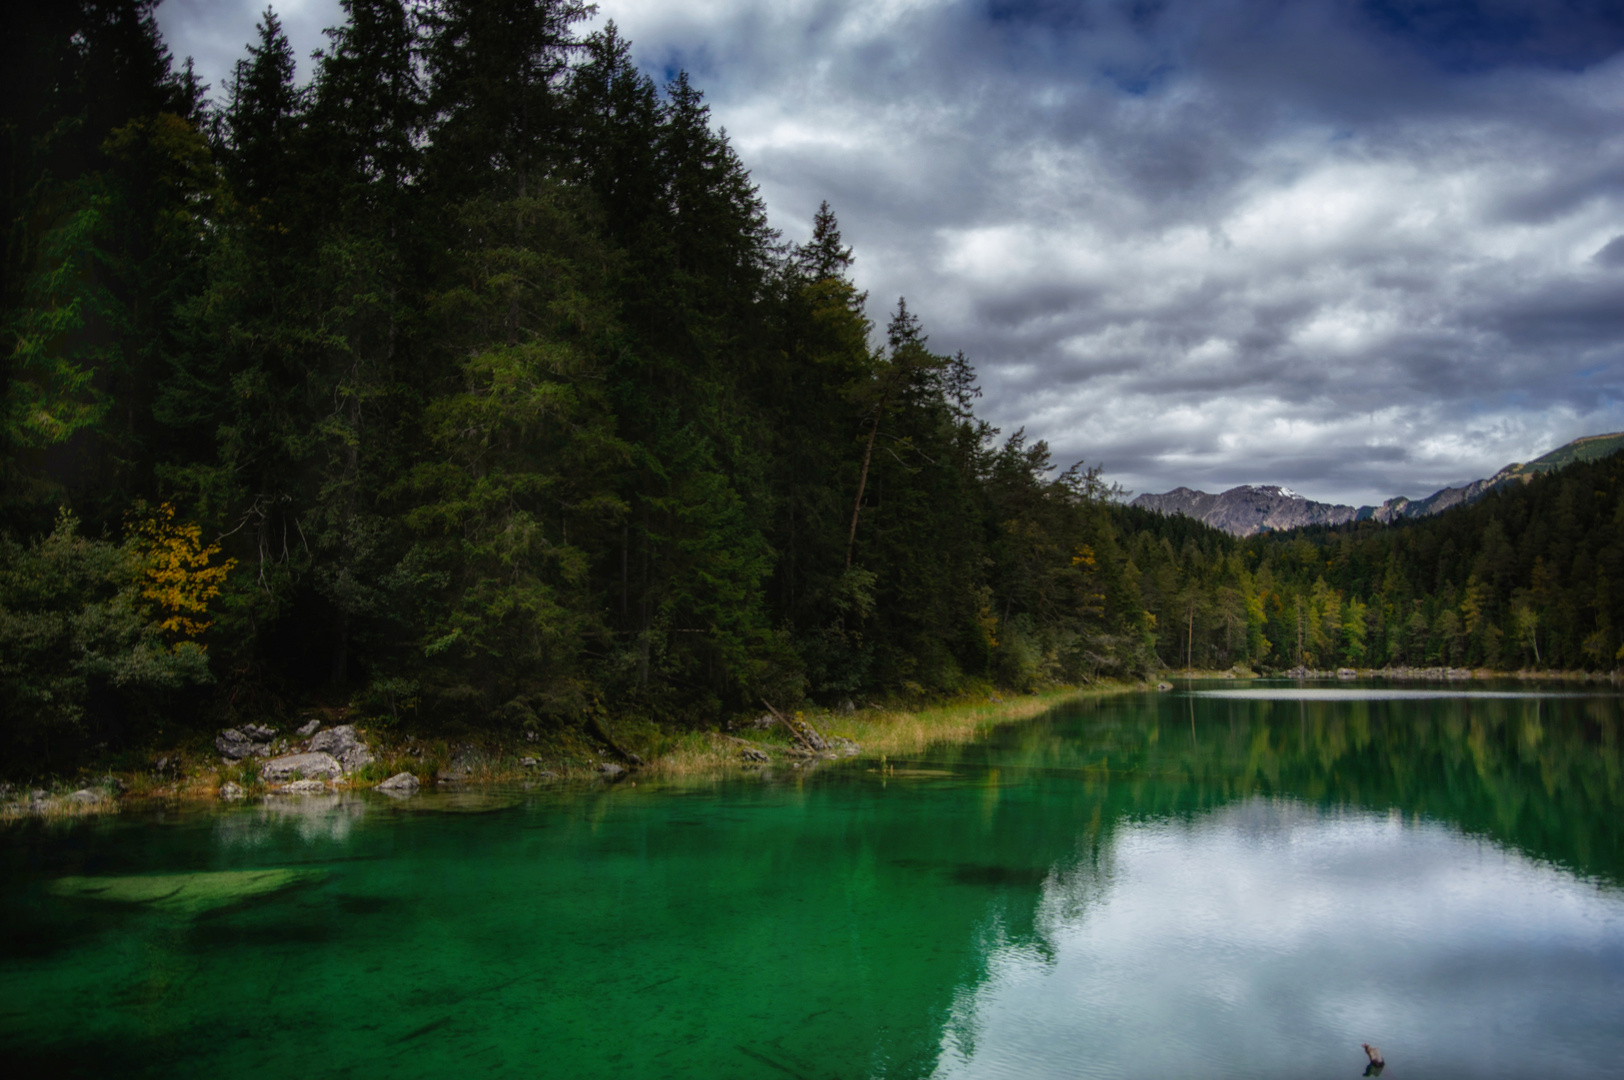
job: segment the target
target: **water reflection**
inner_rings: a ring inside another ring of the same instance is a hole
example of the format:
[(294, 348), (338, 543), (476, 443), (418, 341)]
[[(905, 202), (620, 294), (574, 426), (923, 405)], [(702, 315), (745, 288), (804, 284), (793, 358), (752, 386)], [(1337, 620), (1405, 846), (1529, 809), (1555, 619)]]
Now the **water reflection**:
[(1354, 1075), (1367, 1064), (1363, 1041), (1381, 1045), (1397, 1076), (1612, 1076), (1624, 1045), (1624, 896), (1620, 891), (1618, 699), (1440, 695), (1399, 698), (1345, 692), (1284, 703), (1255, 695), (1206, 695), (1078, 707), (954, 756), (996, 762), (1007, 780), (1018, 770), (1036, 787), (1089, 790), (1099, 802), (1088, 819), (1111, 821), (1106, 856), (1060, 862), (1041, 890), (1033, 942), (1001, 943), (986, 961), (987, 978), (963, 985), (944, 1029), (936, 1075), (947, 1077), (1186, 1075), (1251, 1076)]
[(1409, 824), (1381, 814), (1325, 812), (1293, 800), (1256, 798), (1190, 820), (1133, 823), (1116, 834), (1111, 878), (1082, 904), (1057, 882), (1044, 889), (1039, 931), (1049, 946), (1041, 962), (1020, 946), (1005, 949), (987, 965), (996, 976), (968, 989), (945, 1036), (937, 1076), (1271, 1076), (1355, 1074), (1366, 1062), (1360, 1042), (1377, 1042), (1404, 1076), (1605, 1076), (1624, 1053), (1624, 941), (1620, 895), (1440, 824)]
[(1620, 744), (1620, 698), (1615, 695), (1562, 695), (1464, 692), (1397, 698), (1362, 688), (1319, 689), (1289, 700), (1258, 698), (1253, 687), (1232, 691), (1084, 702), (950, 755), (956, 763), (1019, 769), (1021, 775), (1080, 775), (1102, 801), (1105, 817), (1187, 815), (1255, 794), (1286, 795), (1322, 807), (1355, 807), (1444, 821), (1587, 875), (1624, 883), (1624, 758)]
[[(423, 796), (401, 804), (351, 794), (224, 810), (158, 827), (132, 814), (57, 831), (27, 828), (0, 835), (0, 983), (0, 1038), (28, 1071), (100, 1073), (283, 1075), (318, 1059), (329, 1072), (528, 1071), (615, 1077), (1357, 1076), (1369, 1041), (1388, 1056), (1387, 1076), (1607, 1075), (1621, 1051), (1613, 1018), (1624, 1013), (1622, 814), (1618, 698), (1251, 700), (1175, 693), (1080, 703), (968, 747), (929, 753), (882, 777), (859, 763), (771, 781)], [(60, 897), (49, 884), (62, 878), (297, 867), (321, 868), (320, 879), (196, 917)], [(59, 1006), (105, 1000), (95, 1012)]]
[(229, 848), (274, 846), (282, 843), (290, 830), (306, 844), (322, 841), (343, 843), (367, 812), (371, 797), (354, 793), (330, 793), (326, 794), (271, 795), (221, 814), (216, 820), (216, 831), (220, 845)]

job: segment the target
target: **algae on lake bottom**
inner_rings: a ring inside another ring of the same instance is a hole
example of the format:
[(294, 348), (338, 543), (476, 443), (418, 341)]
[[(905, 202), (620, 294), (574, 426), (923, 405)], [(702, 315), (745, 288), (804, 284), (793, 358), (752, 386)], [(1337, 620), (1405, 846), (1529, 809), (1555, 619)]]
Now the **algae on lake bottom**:
[(57, 896), (142, 905), (171, 913), (192, 915), (324, 877), (321, 870), (281, 868), (271, 869), (106, 877), (69, 876), (57, 879), (48, 886), (48, 891)]

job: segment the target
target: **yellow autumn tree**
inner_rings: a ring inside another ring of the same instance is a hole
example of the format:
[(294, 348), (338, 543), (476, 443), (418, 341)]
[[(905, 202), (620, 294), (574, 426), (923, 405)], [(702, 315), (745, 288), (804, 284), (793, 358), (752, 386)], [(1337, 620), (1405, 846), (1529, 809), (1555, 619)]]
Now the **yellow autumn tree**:
[(135, 518), (130, 531), (137, 554), (142, 598), (154, 603), (159, 610), (158, 626), (166, 632), (193, 639), (213, 624), (206, 618), (208, 602), (220, 594), (220, 587), (237, 561), (231, 557), (212, 567), (210, 563), (222, 548), (217, 544), (204, 545), (199, 525), (175, 521), (175, 506), (166, 502)]

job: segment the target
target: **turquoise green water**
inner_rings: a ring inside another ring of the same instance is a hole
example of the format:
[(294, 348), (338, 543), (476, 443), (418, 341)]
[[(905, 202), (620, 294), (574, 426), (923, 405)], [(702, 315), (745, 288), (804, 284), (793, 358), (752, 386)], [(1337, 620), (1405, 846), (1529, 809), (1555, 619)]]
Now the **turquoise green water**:
[(0, 830), (0, 1047), (27, 1075), (810, 1077), (1359, 1076), (1365, 1040), (1383, 1047), (1390, 1077), (1615, 1076), (1624, 1057), (1624, 722), (1618, 697), (1230, 693), (1235, 684), (1206, 684), (1168, 694), (1084, 702), (878, 774), (866, 762), (717, 783), (497, 791), (493, 796), (290, 798), (254, 806)]

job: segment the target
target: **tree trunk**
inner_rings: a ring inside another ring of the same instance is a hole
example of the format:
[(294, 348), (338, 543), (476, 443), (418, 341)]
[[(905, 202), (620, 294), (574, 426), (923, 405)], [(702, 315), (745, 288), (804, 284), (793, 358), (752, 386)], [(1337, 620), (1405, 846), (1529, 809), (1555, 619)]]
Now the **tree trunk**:
[(845, 562), (845, 566), (848, 570), (851, 565), (862, 500), (878, 428), (884, 405), (883, 400), (875, 409), (873, 421), (865, 450), (849, 533)]

